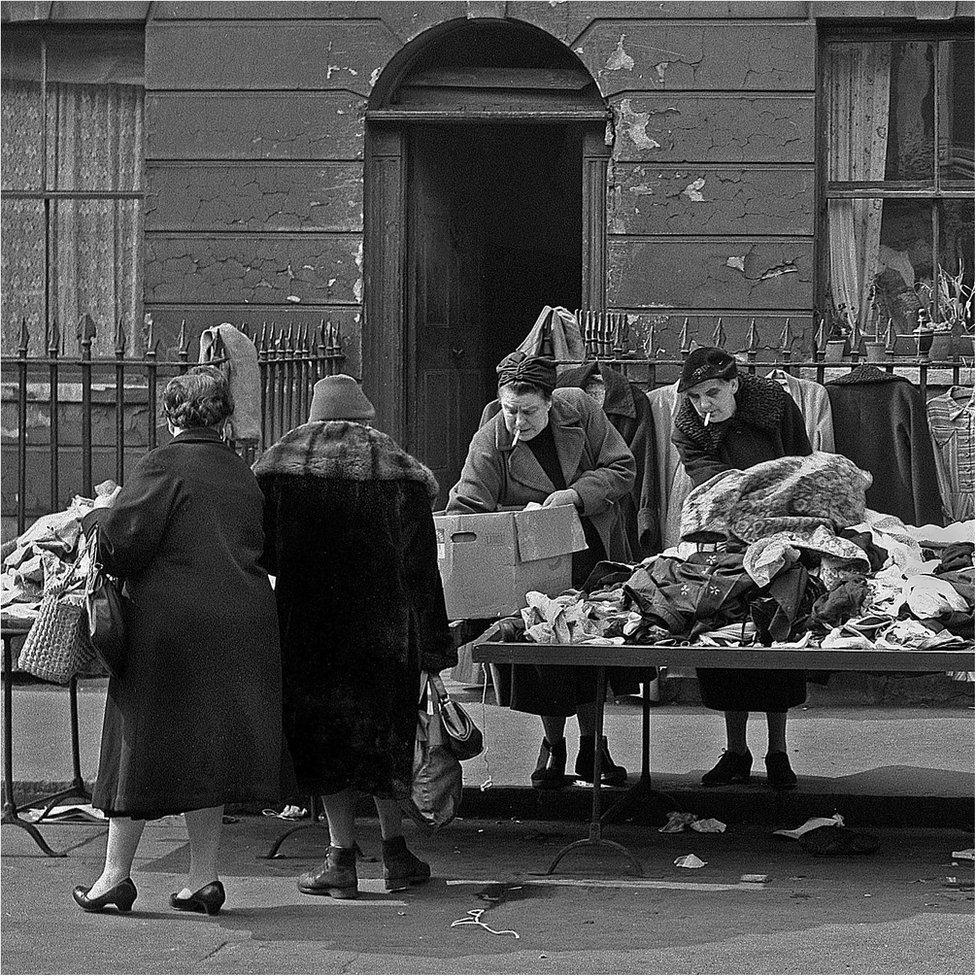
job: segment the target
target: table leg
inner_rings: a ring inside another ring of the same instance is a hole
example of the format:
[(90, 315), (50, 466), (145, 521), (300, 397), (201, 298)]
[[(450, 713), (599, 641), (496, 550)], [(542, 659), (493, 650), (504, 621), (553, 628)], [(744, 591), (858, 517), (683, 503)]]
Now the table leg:
[(32, 838), (45, 855), (52, 857), (65, 857), (66, 853), (53, 851), (34, 824), (23, 820), (18, 815), (18, 809), (13, 800), (12, 741), (12, 641), (14, 634), (2, 634), (3, 668), (2, 674), (4, 702), (3, 732), (4, 746), (4, 769), (2, 815), (0, 823), (17, 827), (26, 831)]
[(645, 796), (650, 798), (665, 812), (675, 808), (676, 802), (672, 796), (654, 788), (651, 781), (649, 757), (650, 745), (650, 714), (651, 710), (649, 680), (650, 671), (644, 677), (642, 699), (642, 767), (639, 781), (633, 785), (602, 814), (602, 822), (607, 823), (633, 805), (638, 798)]
[(592, 793), (592, 807), (588, 839), (573, 842), (563, 847), (556, 855), (546, 872), (551, 875), (562, 858), (573, 850), (592, 847), (607, 848), (617, 852), (629, 860), (631, 866), (636, 876), (644, 876), (640, 863), (630, 850), (618, 843), (604, 839), (602, 835), (603, 819), (601, 815), (602, 743), (606, 689), (606, 669), (598, 666), (596, 683), (597, 687), (595, 729), (594, 763)]

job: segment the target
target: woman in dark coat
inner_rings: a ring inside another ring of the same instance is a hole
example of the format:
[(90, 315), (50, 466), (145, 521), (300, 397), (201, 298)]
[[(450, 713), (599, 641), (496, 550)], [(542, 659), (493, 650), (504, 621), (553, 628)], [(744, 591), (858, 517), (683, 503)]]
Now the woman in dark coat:
[[(794, 401), (776, 381), (740, 373), (734, 358), (721, 348), (705, 347), (692, 351), (684, 365), (677, 390), (683, 397), (676, 414), (672, 438), (694, 487), (729, 469), (744, 469), (758, 463), (788, 456), (806, 456), (812, 453), (802, 414)], [(749, 711), (766, 711), (768, 726), (768, 750), (765, 762), (770, 784), (779, 789), (792, 789), (797, 781), (789, 763), (786, 742), (787, 710), (806, 701), (805, 675), (802, 671), (697, 669), (702, 700), (707, 707), (725, 712), (728, 746), (717, 765), (702, 777), (706, 786), (748, 781), (753, 760), (745, 738)]]
[(431, 869), (406, 848), (393, 784), (411, 782), (421, 671), (438, 672), (458, 662), (449, 630), (438, 566), (432, 507), (439, 489), (432, 473), (385, 434), (369, 427), (375, 410), (351, 376), (331, 376), (316, 384), (308, 423), (289, 432), (263, 455), (254, 469), (265, 496), (266, 567), (276, 578), (276, 596), (281, 629), (284, 682), (284, 727), (299, 784), (309, 792), (322, 794), (332, 842), (324, 864), (299, 878), (300, 891), (349, 899), (358, 893), (354, 812), (357, 791), (374, 796), (383, 835), (384, 882), (390, 891), (428, 880)]
[(110, 678), (93, 804), (110, 818), (105, 868), (92, 888), (76, 887), (73, 897), (84, 910), (100, 911), (109, 903), (126, 912), (137, 895), (129, 873), (146, 819), (184, 812), (189, 834), (191, 862), (187, 885), (170, 899), (173, 908), (216, 914), (225, 896), (215, 868), (224, 803), (275, 800), (279, 795), (283, 751), (281, 735), (281, 669), (274, 599), (267, 573), (261, 568), (263, 498), (251, 470), (217, 433), (234, 408), (225, 378), (216, 368), (202, 365), (169, 382), (162, 399), (173, 442), (148, 453), (116, 496), (99, 501), (83, 523), (86, 531), (97, 531), (99, 551), (107, 572), (124, 578), (128, 597), (126, 621), (127, 656), (121, 676)]
[[(479, 513), (532, 503), (575, 506), (580, 514), (589, 549), (574, 555), (572, 573), (574, 585), (581, 585), (600, 559), (627, 561), (632, 558), (618, 501), (629, 492), (636, 474), (633, 456), (600, 407), (579, 389), (555, 390), (556, 372), (554, 361), (517, 352), (506, 358), (498, 367), (500, 412), (474, 435), (459, 481), (450, 492), (448, 512)], [(580, 748), (575, 767), (579, 778), (592, 779), (595, 747), (594, 681), (588, 669), (558, 666), (517, 665), (510, 670), (498, 668), (498, 703), (541, 716), (545, 734), (531, 782), (535, 788), (550, 789), (564, 785), (566, 760), (565, 717), (576, 712), (580, 723)], [(602, 781), (618, 785), (626, 781), (626, 770), (612, 762), (605, 737), (602, 742)]]

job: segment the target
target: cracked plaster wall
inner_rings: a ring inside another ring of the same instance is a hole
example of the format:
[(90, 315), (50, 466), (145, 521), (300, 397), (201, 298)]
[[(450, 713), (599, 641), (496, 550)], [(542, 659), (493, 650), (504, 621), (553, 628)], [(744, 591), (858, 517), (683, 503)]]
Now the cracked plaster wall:
[(146, 228), (151, 231), (211, 231), (234, 230), (279, 231), (315, 230), (326, 231), (363, 231), (363, 201), (362, 164), (350, 162), (307, 164), (272, 163), (229, 165), (155, 165), (146, 205)]
[(774, 169), (714, 169), (706, 167), (659, 167), (646, 164), (619, 164), (614, 167), (608, 201), (609, 230), (614, 234), (629, 235), (702, 234), (728, 235), (769, 234), (812, 235), (814, 219), (814, 176), (812, 168)]

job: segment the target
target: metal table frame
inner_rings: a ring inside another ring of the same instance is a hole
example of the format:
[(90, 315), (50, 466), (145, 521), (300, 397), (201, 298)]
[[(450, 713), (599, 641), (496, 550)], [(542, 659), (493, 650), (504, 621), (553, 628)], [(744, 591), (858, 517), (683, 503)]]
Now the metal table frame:
[[(498, 642), (490, 640), (495, 631), (492, 627), (473, 649), (472, 660), (483, 663), (515, 663), (555, 665), (584, 665), (596, 668), (596, 742), (603, 736), (607, 667), (647, 668), (658, 666), (788, 670), (799, 669), (843, 671), (929, 672), (975, 670), (973, 646), (965, 648), (918, 650), (801, 648), (634, 645), (574, 645)], [(659, 796), (651, 787), (649, 768), (650, 730), (650, 707), (648, 691), (645, 684), (642, 723), (642, 768), (640, 781), (601, 814), (601, 749), (595, 750), (591, 813), (588, 837), (565, 845), (556, 855), (546, 872), (551, 875), (562, 858), (574, 850), (594, 847), (611, 850), (625, 857), (636, 875), (643, 876), (641, 865), (633, 853), (623, 845), (603, 837), (603, 826), (640, 791)]]
[[(27, 803), (18, 805), (14, 802), (12, 742), (13, 737), (12, 702), (12, 642), (15, 637), (26, 635), (30, 628), (27, 624), (5, 622), (1, 633), (3, 650), (3, 668), (2, 672), (4, 709), (3, 726), (4, 759), (2, 816), (0, 826), (11, 825), (26, 831), (47, 857), (64, 857), (67, 853), (53, 851), (36, 826), (45, 822), (53, 807), (65, 799), (73, 798), (91, 802), (91, 795), (85, 785), (81, 771), (77, 690), (77, 675), (71, 678), (68, 686), (70, 709), (72, 768), (72, 782), (68, 788), (53, 794), (35, 798)], [(36, 821), (25, 821), (18, 812), (40, 804), (45, 804), (42, 814)]]

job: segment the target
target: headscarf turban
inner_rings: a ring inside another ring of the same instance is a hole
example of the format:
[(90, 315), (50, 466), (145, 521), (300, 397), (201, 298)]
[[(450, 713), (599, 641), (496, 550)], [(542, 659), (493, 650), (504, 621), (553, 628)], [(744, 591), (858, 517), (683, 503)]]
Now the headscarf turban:
[(518, 351), (506, 356), (496, 368), (499, 388), (514, 382), (528, 383), (538, 387), (550, 396), (556, 385), (557, 373), (554, 361), (543, 356), (530, 356)]

